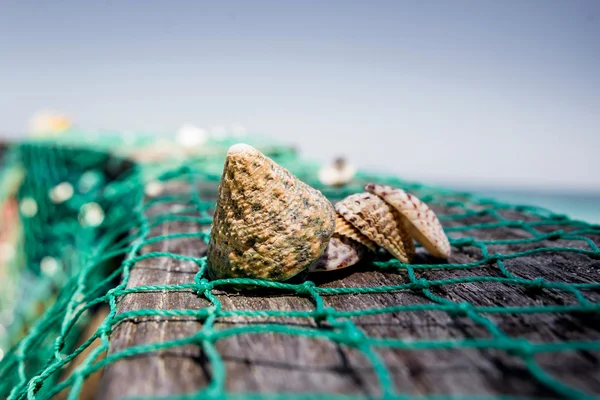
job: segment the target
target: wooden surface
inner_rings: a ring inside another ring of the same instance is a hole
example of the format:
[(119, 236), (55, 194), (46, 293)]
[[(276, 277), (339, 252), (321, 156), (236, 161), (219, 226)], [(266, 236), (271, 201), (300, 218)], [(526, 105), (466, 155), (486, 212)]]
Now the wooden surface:
[[(216, 343), (225, 362), (227, 373), (227, 390), (235, 392), (315, 392), (377, 395), (382, 393), (368, 360), (358, 351), (326, 341), (271, 334), (233, 336)], [(466, 349), (414, 351), (378, 349), (400, 394), (501, 394), (550, 397), (556, 396), (532, 377), (520, 358), (499, 351)], [(198, 346), (187, 346), (120, 360), (105, 369), (99, 398), (108, 399), (136, 395), (155, 395), (196, 391), (208, 384), (212, 369)], [(356, 318), (352, 319), (367, 335), (406, 339), (445, 339), (490, 338), (488, 331), (468, 318), (449, 315), (443, 312), (405, 312)], [(555, 314), (486, 314), (488, 318), (510, 336), (545, 342), (572, 340), (600, 340), (600, 320), (589, 315)], [(456, 302), (468, 301), (475, 305), (532, 305), (575, 304), (576, 300), (568, 293), (552, 290), (533, 291), (498, 283), (472, 283), (432, 288), (434, 293)], [(545, 253), (505, 261), (505, 265), (512, 273), (525, 278), (542, 277), (548, 281), (585, 282), (598, 281), (600, 262), (584, 255), (568, 253)], [(202, 327), (202, 322), (183, 318), (139, 318), (121, 322), (112, 334), (110, 352), (119, 351), (130, 346), (192, 335)], [(600, 354), (589, 352), (564, 352), (538, 355), (535, 359), (544, 370), (568, 384), (590, 393), (600, 394)], [(145, 260), (134, 265), (128, 286), (174, 284), (191, 282), (198, 268), (194, 263), (178, 261), (166, 257)], [(280, 294), (261, 296), (255, 293), (230, 293), (214, 290), (226, 310), (242, 309), (313, 310), (315, 305), (307, 298)], [(209, 306), (209, 302), (193, 293), (131, 293), (120, 300), (119, 312), (145, 308), (169, 309), (182, 308), (200, 309)], [(325, 296), (326, 306), (341, 310), (355, 310), (401, 304), (431, 303), (413, 290), (375, 295)], [(405, 283), (407, 279), (403, 273), (381, 273), (362, 265), (333, 275), (323, 275), (316, 283), (323, 287), (381, 286)], [(151, 244), (144, 251), (162, 251), (194, 256), (202, 256), (207, 246), (198, 239), (177, 239)], [(465, 276), (501, 276), (497, 266), (493, 264), (475, 269), (421, 271), (420, 275), (427, 279), (441, 279)], [(477, 230), (452, 234), (453, 237), (472, 236), (482, 239), (510, 239), (530, 236), (520, 229), (502, 228)], [(216, 328), (270, 321), (301, 326), (317, 326), (311, 319), (239, 318), (219, 319)], [(564, 246), (587, 248), (585, 242), (557, 240), (525, 245), (489, 246), (490, 252), (512, 252), (540, 246)], [(156, 228), (151, 236), (180, 232), (195, 232), (202, 228), (194, 224), (167, 222)], [(468, 263), (482, 258), (478, 248), (466, 247), (453, 253), (450, 263)], [(485, 215), (445, 224), (447, 226), (492, 222), (492, 217)], [(503, 213), (503, 217), (516, 220), (533, 218), (512, 211)], [(152, 208), (151, 213), (165, 212), (178, 204), (164, 204)], [(539, 231), (570, 230), (569, 226), (541, 226)], [(586, 291), (587, 299), (599, 301), (600, 294)], [(419, 253), (417, 263), (430, 262), (427, 255)], [(452, 213), (460, 210), (436, 209), (435, 212)], [(600, 245), (600, 237), (590, 237)]]

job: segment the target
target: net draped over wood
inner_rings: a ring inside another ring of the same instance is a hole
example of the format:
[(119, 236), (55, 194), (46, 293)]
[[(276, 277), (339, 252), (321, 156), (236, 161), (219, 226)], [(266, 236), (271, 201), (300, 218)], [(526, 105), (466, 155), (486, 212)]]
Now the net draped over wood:
[[(394, 178), (359, 173), (355, 180), (342, 188), (323, 187), (317, 180), (317, 165), (305, 162), (289, 149), (273, 147), (266, 154), (334, 201), (361, 190), (365, 182), (378, 182), (398, 187), (417, 195), (437, 212), (455, 251), (468, 250), (471, 257), (462, 263), (444, 263), (429, 257), (425, 262), (408, 266), (382, 253), (355, 269), (370, 268), (405, 277), (402, 284), (355, 287), (321, 285), (313, 280), (295, 283), (279, 283), (249, 279), (209, 280), (205, 258), (170, 252), (143, 252), (145, 245), (182, 237), (208, 243), (212, 213), (225, 152), (143, 165), (101, 151), (33, 143), (19, 146), (17, 160), (27, 173), (18, 191), (19, 204), (36, 202), (35, 214), (21, 207), (26, 265), (12, 282), (19, 288), (10, 335), (15, 339), (0, 363), (0, 396), (12, 399), (49, 398), (62, 392), (72, 399), (79, 396), (88, 376), (122, 359), (187, 345), (202, 347), (210, 373), (210, 383), (198, 392), (180, 394), (174, 397), (226, 398), (259, 396), (255, 393), (233, 392), (227, 389), (228, 374), (216, 343), (232, 336), (268, 333), (307, 337), (346, 346), (362, 353), (376, 376), (382, 399), (405, 398), (412, 395), (396, 384), (378, 350), (395, 349), (407, 351), (489, 349), (507, 353), (520, 359), (532, 378), (558, 397), (584, 397), (591, 394), (548, 372), (536, 360), (537, 355), (575, 351), (600, 352), (599, 336), (576, 340), (553, 341), (533, 340), (510, 335), (495, 322), (494, 315), (510, 314), (557, 313), (597, 320), (600, 315), (599, 280), (548, 280), (540, 277), (523, 277), (509, 262), (541, 254), (577, 254), (591, 261), (600, 259), (600, 226), (584, 223), (533, 206), (516, 206)], [(487, 337), (461, 338), (426, 338), (382, 337), (368, 334), (355, 323), (356, 318), (372, 315), (392, 315), (436, 310), (455, 317), (466, 318), (487, 331)], [(147, 317), (162, 319), (189, 317), (202, 322), (202, 329), (187, 337), (130, 346), (118, 351), (109, 351), (111, 333), (122, 321)], [(438, 292), (438, 288), (472, 283), (493, 283), (534, 291), (555, 291), (568, 295), (570, 302), (523, 304), (479, 305), (453, 299)], [(183, 284), (128, 287), (132, 266), (141, 261), (161, 257), (198, 264), (194, 280)], [(310, 299), (313, 310), (228, 310), (214, 291), (245, 288), (260, 294), (263, 287), (268, 296), (291, 295)], [(206, 307), (197, 309), (142, 309), (119, 312), (121, 299), (134, 293), (191, 291), (208, 302)], [(423, 302), (350, 310), (337, 309), (326, 304), (328, 296), (357, 296), (400, 292), (418, 295)], [(166, 236), (152, 236), (153, 228), (170, 221), (190, 221), (206, 227), (195, 232), (171, 232)], [(524, 234), (518, 238), (487, 240), (477, 235), (482, 229), (520, 229)], [(94, 312), (103, 305), (108, 307), (108, 314), (91, 334), (82, 338), (82, 333)], [(272, 316), (314, 320), (314, 327), (267, 322)], [(220, 327), (219, 320), (237, 316), (261, 319), (258, 323)], [(49, 196), (53, 189), (66, 181), (75, 192), (64, 201)], [(148, 213), (150, 209), (164, 203), (180, 204), (166, 213)], [(456, 276), (438, 280), (428, 271), (456, 271)], [(294, 397), (293, 393), (259, 393), (263, 397)], [(495, 276), (477, 274), (481, 267), (495, 268)], [(306, 391), (316, 398), (330, 398), (332, 394), (313, 392), (309, 386)], [(187, 188), (175, 193), (163, 190), (170, 185)], [(543, 228), (568, 225), (568, 229), (547, 229)], [(523, 217), (519, 219), (507, 217), (512, 213)], [(17, 315), (25, 322), (19, 325)]]

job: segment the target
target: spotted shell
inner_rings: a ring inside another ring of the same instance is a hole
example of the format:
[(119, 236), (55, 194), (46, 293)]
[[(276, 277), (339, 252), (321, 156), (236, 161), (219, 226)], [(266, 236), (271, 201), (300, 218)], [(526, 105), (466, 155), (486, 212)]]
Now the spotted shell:
[(351, 239), (361, 244), (366, 247), (374, 253), (377, 249), (377, 245), (346, 220), (340, 214), (336, 214), (335, 227), (335, 234)]
[(410, 263), (414, 255), (414, 244), (412, 238), (402, 220), (394, 209), (379, 197), (370, 193), (361, 193), (348, 196), (336, 204), (336, 211), (347, 221), (356, 228), (369, 239), (385, 249), (396, 258), (405, 263)]
[(334, 232), (335, 224), (335, 212), (331, 203), (317, 190), (300, 181), (288, 171), (249, 145), (237, 143), (228, 150), (218, 195), (208, 249), (208, 272), (214, 278), (248, 277), (282, 282), (305, 270), (322, 255)]
[(322, 272), (338, 270), (354, 265), (363, 259), (368, 250), (365, 246), (347, 237), (334, 233), (325, 251), (321, 257), (311, 265), (309, 271), (312, 272)]
[(371, 183), (364, 186), (365, 191), (377, 195), (394, 208), (401, 214), (404, 220), (408, 222), (408, 228), (412, 236), (427, 250), (436, 257), (447, 259), (450, 255), (451, 250), (447, 236), (446, 236), (440, 223), (434, 212), (424, 203), (415, 196), (400, 189), (395, 188), (388, 186)]

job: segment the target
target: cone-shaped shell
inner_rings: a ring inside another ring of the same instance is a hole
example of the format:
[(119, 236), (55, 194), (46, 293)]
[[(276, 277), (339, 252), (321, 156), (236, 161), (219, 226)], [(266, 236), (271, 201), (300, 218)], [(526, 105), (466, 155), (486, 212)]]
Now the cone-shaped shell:
[(334, 233), (325, 251), (321, 257), (311, 265), (309, 271), (312, 272), (322, 272), (338, 270), (349, 267), (359, 262), (364, 257), (367, 252), (367, 248), (361, 244), (349, 238)]
[(342, 217), (340, 214), (336, 214), (335, 230), (335, 234), (351, 239), (365, 246), (370, 250), (374, 252), (377, 250), (377, 245), (371, 240), (364, 235), (356, 228)]
[(409, 222), (408, 227), (413, 237), (427, 250), (436, 257), (447, 259), (450, 255), (451, 250), (447, 236), (446, 236), (440, 223), (434, 212), (423, 202), (413, 195), (402, 190), (388, 186), (370, 183), (365, 186), (364, 190), (378, 196), (393, 207)]
[(361, 193), (348, 196), (336, 204), (336, 211), (347, 221), (355, 227), (364, 235), (369, 239), (385, 249), (399, 260), (405, 263), (410, 263), (414, 255), (414, 244), (412, 238), (397, 212), (389, 205), (378, 196), (368, 193)]
[(321, 256), (335, 230), (335, 212), (330, 202), (317, 190), (301, 182), (289, 172), (249, 145), (237, 144), (228, 150), (218, 195), (208, 249), (208, 270), (213, 278), (245, 277), (279, 281), (287, 280), (306, 269)]

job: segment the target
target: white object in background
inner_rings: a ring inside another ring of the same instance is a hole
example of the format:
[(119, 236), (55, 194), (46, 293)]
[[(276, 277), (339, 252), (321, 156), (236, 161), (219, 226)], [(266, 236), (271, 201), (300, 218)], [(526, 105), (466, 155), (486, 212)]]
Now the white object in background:
[(356, 172), (355, 167), (349, 164), (345, 159), (340, 157), (336, 159), (329, 165), (325, 165), (319, 170), (318, 175), (319, 180), (324, 184), (330, 186), (340, 186), (349, 182), (353, 179)]
[(104, 212), (102, 208), (98, 203), (94, 202), (84, 204), (80, 209), (79, 219), (81, 226), (95, 227), (99, 226), (103, 221), (105, 216)]
[(40, 268), (43, 273), (48, 276), (52, 276), (57, 273), (57, 272), (61, 266), (59, 261), (53, 257), (49, 256), (45, 256), (41, 261), (40, 264)]
[(46, 135), (53, 135), (62, 133), (72, 127), (72, 122), (69, 117), (52, 111), (40, 111), (31, 117), (29, 124), (30, 131), (34, 134), (43, 136)]
[(49, 196), (52, 202), (56, 204), (62, 203), (68, 200), (73, 196), (74, 192), (74, 188), (70, 183), (66, 182), (61, 182), (50, 190)]
[(179, 144), (186, 147), (195, 147), (201, 145), (207, 141), (208, 137), (207, 132), (203, 129), (189, 123), (185, 123), (178, 130), (176, 139)]
[(22, 214), (23, 215), (27, 217), (32, 217), (36, 215), (38, 211), (38, 207), (37, 203), (33, 198), (29, 197), (24, 197), (20, 202), (19, 207)]
[(151, 197), (155, 197), (161, 194), (163, 190), (163, 185), (161, 182), (157, 181), (149, 181), (145, 186), (144, 191), (146, 196)]

